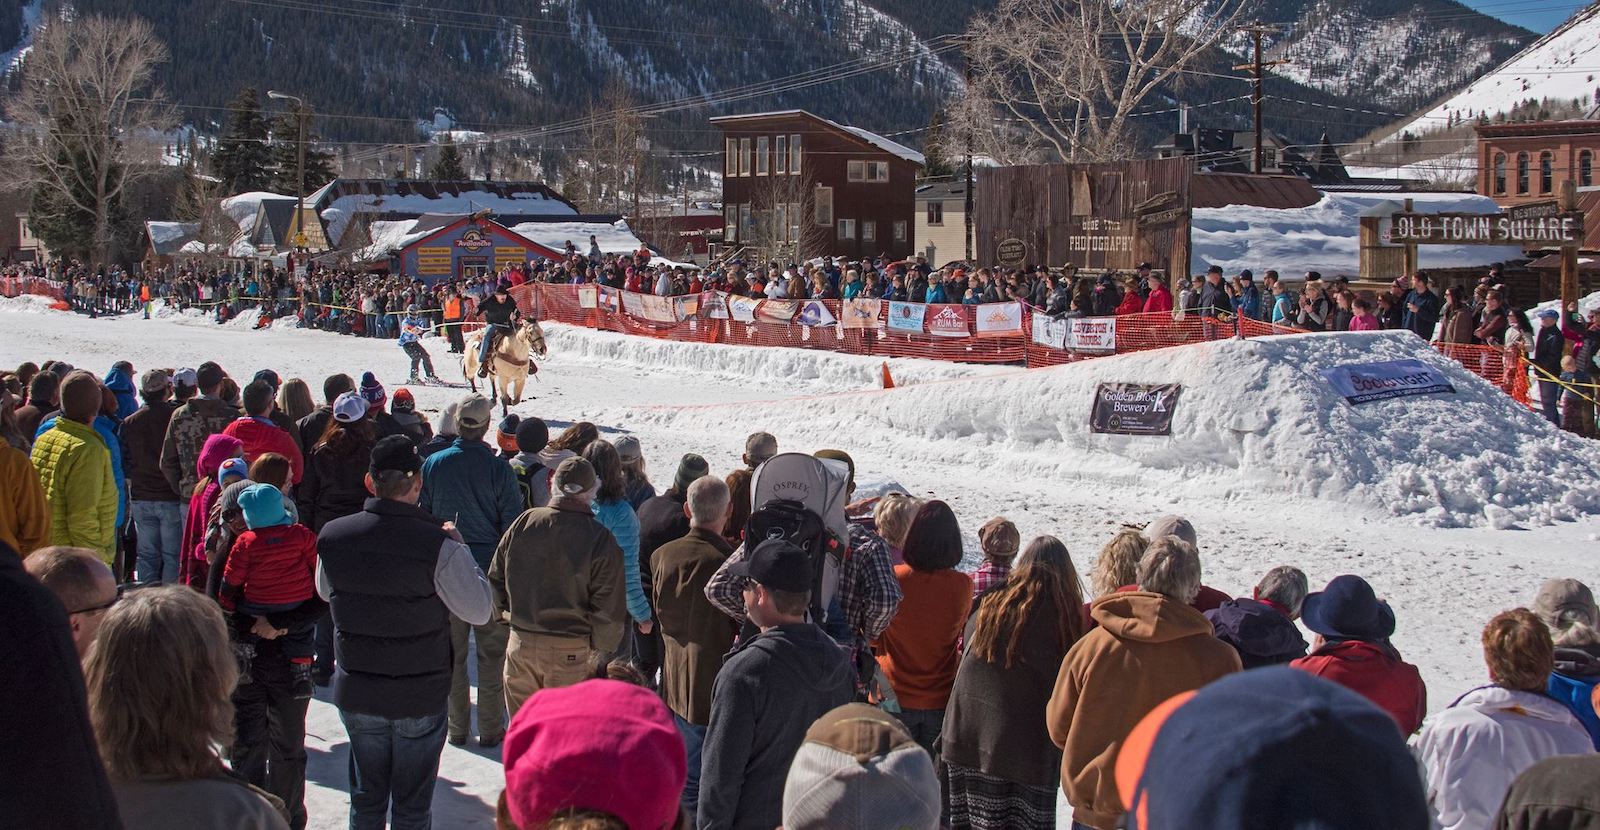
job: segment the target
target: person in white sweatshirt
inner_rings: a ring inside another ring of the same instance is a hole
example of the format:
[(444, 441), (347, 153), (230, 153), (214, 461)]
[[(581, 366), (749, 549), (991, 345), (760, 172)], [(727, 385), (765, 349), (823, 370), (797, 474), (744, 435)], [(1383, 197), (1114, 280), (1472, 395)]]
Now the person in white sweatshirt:
[(1548, 627), (1531, 611), (1521, 607), (1493, 617), (1481, 636), (1491, 684), (1468, 691), (1447, 708), (1428, 719), (1412, 746), (1424, 768), (1429, 802), (1443, 830), (1488, 830), (1510, 784), (1522, 771), (1547, 757), (1593, 753), (1593, 748), (1585, 730), (1565, 705), (1545, 694), (1545, 685), (1554, 663), (1554, 648)]

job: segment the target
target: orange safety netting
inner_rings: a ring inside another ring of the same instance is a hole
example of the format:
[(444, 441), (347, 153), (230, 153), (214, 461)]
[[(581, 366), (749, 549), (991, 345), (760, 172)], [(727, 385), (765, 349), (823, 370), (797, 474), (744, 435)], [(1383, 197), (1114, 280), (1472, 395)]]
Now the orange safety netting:
[(59, 282), (42, 278), (32, 277), (9, 276), (0, 278), (0, 296), (11, 298), (27, 294), (46, 296), (59, 300), (63, 299), (65, 295), (65, 285)]
[[(996, 334), (977, 334), (973, 316), (984, 306), (925, 306), (924, 314), (952, 332), (951, 336), (899, 330), (888, 325), (889, 303), (879, 304), (875, 326), (848, 329), (831, 323), (843, 313), (843, 303), (835, 300), (804, 301), (827, 309), (823, 324), (807, 325), (797, 321), (803, 314), (787, 320), (766, 320), (758, 310), (750, 322), (704, 317), (701, 298), (650, 298), (651, 319), (628, 311), (625, 306), (647, 304), (643, 297), (603, 287), (532, 283), (514, 287), (511, 292), (524, 312), (542, 319), (663, 340), (819, 349), (857, 355), (922, 358), (981, 363), (1021, 363), (1031, 368), (1059, 365), (1084, 359), (1237, 337), (1248, 338), (1303, 333), (1300, 329), (1244, 318), (1227, 320), (1191, 315), (1175, 318), (1167, 313), (1131, 314), (1108, 318), (1080, 318), (1080, 322), (1048, 321), (1023, 304), (1019, 330)], [(1518, 402), (1529, 403), (1526, 359), (1517, 358), (1508, 364), (1506, 350), (1500, 347), (1435, 343), (1440, 351), (1501, 388)], [(1106, 327), (1106, 319), (1115, 322), (1087, 343), (1077, 341), (1077, 325)], [(1036, 331), (1036, 325), (1063, 327), (1070, 333)]]

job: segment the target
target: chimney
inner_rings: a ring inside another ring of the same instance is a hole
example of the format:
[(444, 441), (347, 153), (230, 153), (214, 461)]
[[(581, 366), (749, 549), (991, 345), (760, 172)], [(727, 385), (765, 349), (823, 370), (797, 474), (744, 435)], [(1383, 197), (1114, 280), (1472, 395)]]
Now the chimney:
[(1188, 118), (1188, 104), (1179, 101), (1178, 106), (1178, 126), (1177, 130), (1178, 134), (1183, 135), (1189, 133)]

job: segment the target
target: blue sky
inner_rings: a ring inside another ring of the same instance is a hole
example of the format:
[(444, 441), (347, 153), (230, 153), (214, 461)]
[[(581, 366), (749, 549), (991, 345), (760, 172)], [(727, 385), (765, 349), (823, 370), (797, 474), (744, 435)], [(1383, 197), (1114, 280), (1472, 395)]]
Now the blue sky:
[(1575, 11), (1588, 5), (1584, 0), (1461, 0), (1467, 5), (1479, 11), (1527, 28), (1540, 33), (1548, 32), (1570, 17)]

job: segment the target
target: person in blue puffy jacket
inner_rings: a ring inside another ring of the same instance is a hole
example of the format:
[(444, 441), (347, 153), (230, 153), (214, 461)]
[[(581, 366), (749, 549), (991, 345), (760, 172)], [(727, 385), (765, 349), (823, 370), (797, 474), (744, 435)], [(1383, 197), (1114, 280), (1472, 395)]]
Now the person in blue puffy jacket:
[(118, 361), (107, 374), (103, 382), (104, 386), (115, 395), (117, 403), (115, 418), (118, 424), (138, 409), (140, 405), (135, 392), (134, 373), (132, 365), (127, 361)]

